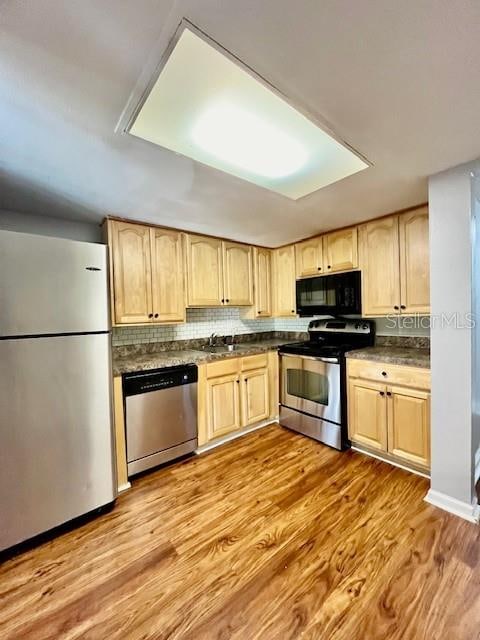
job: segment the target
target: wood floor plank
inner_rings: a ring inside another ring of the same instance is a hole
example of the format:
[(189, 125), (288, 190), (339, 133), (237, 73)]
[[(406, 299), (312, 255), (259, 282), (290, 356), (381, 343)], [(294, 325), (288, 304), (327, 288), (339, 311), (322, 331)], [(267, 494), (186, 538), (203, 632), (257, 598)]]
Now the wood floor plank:
[(7, 640), (154, 639), (329, 640), (441, 640), (480, 640), (480, 530), (476, 526), (439, 511), (422, 501), (428, 487), (427, 480), (351, 451), (341, 453), (273, 425), (200, 456), (164, 468), (133, 481), (133, 489), (120, 497), (113, 511), (0, 565), (0, 637)]

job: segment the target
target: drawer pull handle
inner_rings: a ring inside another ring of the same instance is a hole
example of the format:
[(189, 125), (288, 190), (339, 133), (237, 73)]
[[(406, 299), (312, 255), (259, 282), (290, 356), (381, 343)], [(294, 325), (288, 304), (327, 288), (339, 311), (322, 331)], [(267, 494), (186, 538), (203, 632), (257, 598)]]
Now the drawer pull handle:
[(381, 374), (383, 377), (387, 377), (387, 373), (386, 371), (382, 371)]

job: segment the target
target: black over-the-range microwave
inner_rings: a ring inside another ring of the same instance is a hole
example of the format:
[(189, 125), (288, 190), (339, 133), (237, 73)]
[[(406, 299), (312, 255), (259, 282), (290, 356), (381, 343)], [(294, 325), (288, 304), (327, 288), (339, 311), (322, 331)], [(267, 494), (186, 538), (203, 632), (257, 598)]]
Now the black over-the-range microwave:
[(297, 314), (303, 317), (317, 315), (336, 315), (361, 314), (361, 271), (353, 271), (348, 273), (333, 274), (302, 279), (296, 281), (296, 296)]

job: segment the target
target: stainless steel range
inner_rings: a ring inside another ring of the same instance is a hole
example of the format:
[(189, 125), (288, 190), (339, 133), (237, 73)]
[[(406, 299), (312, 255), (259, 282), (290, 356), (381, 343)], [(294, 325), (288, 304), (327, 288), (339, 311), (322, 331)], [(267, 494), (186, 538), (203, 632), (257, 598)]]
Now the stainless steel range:
[(320, 319), (309, 322), (309, 341), (283, 345), (280, 350), (280, 424), (291, 429), (338, 449), (344, 449), (350, 446), (347, 430), (347, 404), (345, 362), (345, 353), (352, 350), (374, 345), (374, 323), (368, 320), (330, 319)]

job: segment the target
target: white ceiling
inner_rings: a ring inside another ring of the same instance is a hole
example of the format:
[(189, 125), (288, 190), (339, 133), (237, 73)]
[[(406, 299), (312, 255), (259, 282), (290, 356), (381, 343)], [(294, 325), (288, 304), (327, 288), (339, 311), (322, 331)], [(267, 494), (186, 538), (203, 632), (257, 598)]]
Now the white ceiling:
[[(96, 222), (111, 214), (273, 246), (423, 202), (427, 199), (427, 176), (480, 155), (480, 3), (473, 0), (265, 0), (34, 0), (0, 0), (0, 208)], [(132, 137), (113, 132), (132, 92), (151, 72), (183, 16), (190, 20), (271, 83), (307, 114), (328, 124), (337, 134), (375, 165), (296, 202)]]

